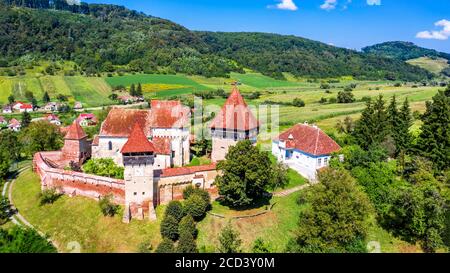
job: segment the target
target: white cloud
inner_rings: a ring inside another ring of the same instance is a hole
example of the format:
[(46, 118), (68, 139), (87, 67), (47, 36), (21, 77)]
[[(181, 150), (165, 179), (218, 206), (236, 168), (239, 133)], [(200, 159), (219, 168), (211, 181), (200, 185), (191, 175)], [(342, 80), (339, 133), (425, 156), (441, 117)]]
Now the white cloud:
[(322, 9), (327, 10), (331, 10), (335, 9), (338, 3), (337, 0), (325, 0), (325, 2), (319, 7)]
[(416, 38), (425, 39), (446, 40), (450, 37), (450, 21), (445, 19), (435, 22), (435, 26), (443, 28), (441, 30), (429, 31), (422, 31), (416, 34)]
[(381, 5), (381, 0), (367, 0), (367, 4), (372, 6), (375, 5), (379, 5), (377, 6)]
[(66, 2), (70, 5), (80, 5), (80, 0), (66, 0)]
[(273, 8), (283, 10), (287, 10), (294, 11), (298, 10), (298, 8), (294, 2), (293, 0), (279, 0), (280, 3), (279, 3), (275, 5), (269, 5), (268, 8)]

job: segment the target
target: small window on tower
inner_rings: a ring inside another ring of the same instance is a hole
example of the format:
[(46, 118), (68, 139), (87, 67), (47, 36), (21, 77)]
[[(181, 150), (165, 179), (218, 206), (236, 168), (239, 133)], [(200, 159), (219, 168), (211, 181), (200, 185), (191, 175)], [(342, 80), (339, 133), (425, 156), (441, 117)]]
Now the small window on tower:
[(135, 197), (137, 194), (137, 192), (134, 192)]
[(108, 143), (108, 149), (111, 150), (112, 150), (112, 143), (110, 140)]
[(145, 195), (145, 192), (142, 192), (142, 195)]

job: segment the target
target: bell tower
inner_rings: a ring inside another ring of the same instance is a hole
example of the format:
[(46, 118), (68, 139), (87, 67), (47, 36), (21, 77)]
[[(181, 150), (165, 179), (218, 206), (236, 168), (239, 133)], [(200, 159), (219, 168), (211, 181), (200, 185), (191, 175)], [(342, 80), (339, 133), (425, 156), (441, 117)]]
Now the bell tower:
[(133, 218), (143, 220), (147, 214), (150, 220), (155, 220), (156, 216), (154, 206), (155, 187), (154, 184), (154, 167), (153, 169), (155, 147), (147, 138), (138, 123), (136, 123), (126, 143), (123, 147), (121, 151), (123, 157), (125, 186), (125, 209), (123, 221), (128, 223), (132, 217)]

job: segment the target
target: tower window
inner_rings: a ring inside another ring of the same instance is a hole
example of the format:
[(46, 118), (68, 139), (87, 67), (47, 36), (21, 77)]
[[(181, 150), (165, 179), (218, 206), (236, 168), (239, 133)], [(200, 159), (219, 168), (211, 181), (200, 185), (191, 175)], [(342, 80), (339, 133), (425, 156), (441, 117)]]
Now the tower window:
[(145, 192), (142, 192), (142, 195), (145, 195)]
[(111, 150), (112, 150), (112, 143), (110, 140), (108, 143), (108, 149)]
[(137, 194), (137, 192), (134, 192), (135, 197)]

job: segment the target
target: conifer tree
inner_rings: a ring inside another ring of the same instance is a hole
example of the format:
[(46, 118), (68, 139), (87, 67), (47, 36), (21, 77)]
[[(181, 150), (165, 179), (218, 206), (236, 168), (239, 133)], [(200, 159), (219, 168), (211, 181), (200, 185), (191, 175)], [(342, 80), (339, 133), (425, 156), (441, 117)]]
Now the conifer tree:
[(131, 84), (129, 94), (132, 96), (136, 96), (136, 89), (134, 84)]
[(136, 96), (142, 96), (143, 94), (141, 83), (139, 83), (136, 90)]
[(380, 143), (385, 140), (386, 137), (389, 131), (389, 123), (387, 118), (388, 118), (385, 107), (385, 102), (381, 94), (377, 99), (374, 104), (374, 116), (373, 120), (374, 128), (374, 142), (376, 143)]
[(43, 96), (43, 99), (42, 99), (44, 103), (46, 103), (50, 102), (50, 98), (48, 92), (45, 92)]
[(27, 127), (30, 125), (32, 119), (30, 114), (26, 111), (22, 113), (21, 126), (22, 128), (26, 128)]
[(406, 98), (399, 112), (399, 115), (400, 125), (396, 130), (398, 137), (396, 140), (397, 151), (398, 153), (403, 152), (405, 152), (410, 148), (412, 139), (410, 131), (410, 129), (413, 123), (412, 115), (408, 99)]
[(198, 253), (198, 251), (196, 243), (194, 238), (190, 232), (186, 231), (180, 234), (180, 236), (179, 241), (177, 247), (177, 252), (180, 253)]
[(353, 135), (357, 143), (363, 148), (367, 149), (373, 141), (373, 117), (374, 113), (373, 104), (371, 100), (366, 101), (366, 107), (363, 111), (360, 120), (356, 122), (355, 131), (354, 129)]
[(421, 132), (417, 144), (417, 148), (419, 153), (433, 162), (435, 170), (442, 171), (449, 167), (450, 163), (450, 97), (445, 95), (444, 91), (439, 91), (439, 93), (433, 97), (433, 101), (426, 104), (426, 111), (422, 118), (423, 124), (421, 127)]

